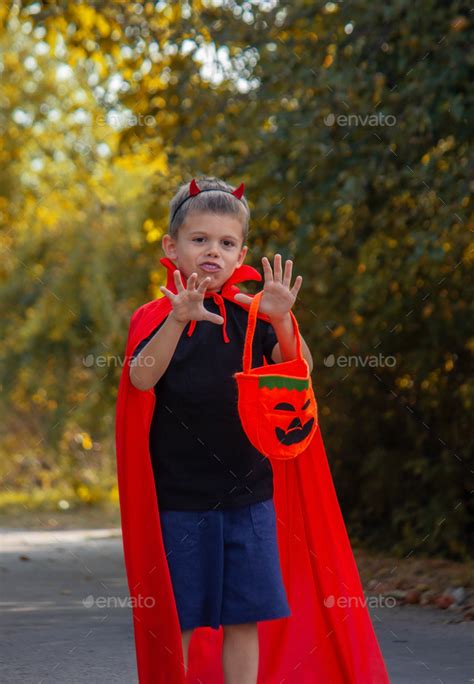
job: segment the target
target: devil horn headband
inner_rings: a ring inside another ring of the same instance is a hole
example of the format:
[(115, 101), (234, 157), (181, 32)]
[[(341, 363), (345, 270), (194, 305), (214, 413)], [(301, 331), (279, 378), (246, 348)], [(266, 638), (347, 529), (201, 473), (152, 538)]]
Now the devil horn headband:
[(201, 189), (197, 184), (195, 179), (192, 179), (189, 188), (189, 194), (178, 206), (173, 213), (171, 220), (172, 222), (176, 214), (183, 204), (190, 199), (195, 196), (203, 192), (213, 191), (217, 190), (229, 194), (231, 194), (238, 199), (241, 200), (244, 192), (244, 185), (243, 181), (233, 192), (219, 188), (211, 188)]

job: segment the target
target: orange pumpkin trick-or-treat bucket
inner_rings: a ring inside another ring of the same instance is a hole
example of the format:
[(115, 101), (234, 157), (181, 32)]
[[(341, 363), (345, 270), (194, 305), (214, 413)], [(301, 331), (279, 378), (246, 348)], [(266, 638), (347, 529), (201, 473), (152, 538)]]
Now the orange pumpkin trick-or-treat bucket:
[(297, 357), (290, 361), (258, 367), (252, 369), (252, 346), (259, 304), (263, 291), (253, 297), (249, 312), (248, 322), (243, 355), (243, 371), (234, 373), (238, 388), (238, 411), (243, 428), (250, 442), (263, 454), (271, 459), (293, 459), (308, 447), (318, 427), (318, 412), (308, 365), (301, 352), (301, 342), (298, 325), (295, 316), (290, 312), (297, 343)]

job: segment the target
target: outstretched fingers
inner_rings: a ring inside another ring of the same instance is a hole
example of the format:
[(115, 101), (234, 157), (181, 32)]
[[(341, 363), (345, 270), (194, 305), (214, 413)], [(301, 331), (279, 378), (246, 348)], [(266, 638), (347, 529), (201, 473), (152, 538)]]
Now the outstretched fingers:
[(265, 282), (273, 282), (273, 274), (272, 270), (271, 265), (267, 257), (263, 257), (262, 262), (264, 273)]
[(207, 277), (202, 280), (197, 289), (197, 290), (199, 293), (203, 293), (206, 289), (211, 279), (210, 277)]
[(206, 310), (207, 313), (205, 315), (203, 319), (216, 324), (222, 324), (225, 322), (224, 321), (223, 317), (217, 314), (212, 313)]
[(274, 279), (278, 282), (282, 282), (282, 265), (281, 256), (278, 252), (275, 256), (274, 261)]
[(301, 275), (298, 275), (293, 286), (290, 291), (292, 295), (296, 298), (297, 295), (301, 287), (303, 279)]
[(252, 299), (251, 297), (242, 293), (237, 293), (234, 297), (236, 301), (241, 302), (241, 303), (251, 305)]
[(283, 285), (288, 288), (290, 287), (291, 280), (292, 274), (292, 269), (293, 263), (291, 260), (287, 260), (285, 264), (285, 267), (283, 281)]
[(178, 293), (179, 293), (185, 290), (184, 285), (181, 276), (180, 272), (177, 268), (173, 273), (176, 286)]
[(176, 297), (176, 295), (164, 286), (160, 286), (159, 288), (162, 293), (172, 302), (173, 302)]

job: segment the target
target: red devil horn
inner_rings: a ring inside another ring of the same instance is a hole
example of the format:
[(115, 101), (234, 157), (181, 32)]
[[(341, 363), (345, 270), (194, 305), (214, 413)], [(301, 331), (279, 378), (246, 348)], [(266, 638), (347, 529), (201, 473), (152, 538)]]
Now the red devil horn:
[(244, 183), (241, 183), (239, 187), (231, 193), (238, 199), (242, 199), (241, 198), (244, 192)]
[(190, 194), (190, 196), (194, 196), (200, 193), (201, 191), (196, 182), (194, 179), (192, 179), (189, 190)]

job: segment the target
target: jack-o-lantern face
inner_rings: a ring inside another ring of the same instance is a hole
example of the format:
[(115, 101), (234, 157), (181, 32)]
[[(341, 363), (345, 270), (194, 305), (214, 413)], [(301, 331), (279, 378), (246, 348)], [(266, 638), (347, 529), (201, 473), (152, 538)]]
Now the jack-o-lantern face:
[(262, 407), (261, 418), (258, 422), (259, 439), (261, 444), (265, 444), (265, 452), (281, 458), (290, 458), (304, 450), (311, 440), (317, 427), (317, 407), (312, 387), (308, 379), (277, 376), (259, 376), (259, 401)]
[[(310, 434), (315, 419), (312, 417), (303, 424), (298, 414), (290, 423), (286, 429), (277, 426), (275, 429), (276, 435), (280, 442), (287, 445), (299, 443)], [(274, 408), (275, 411), (290, 412), (293, 416), (296, 412), (296, 408), (289, 402), (279, 402)], [(304, 405), (300, 408), (302, 412), (311, 405), (311, 398), (308, 398)]]

